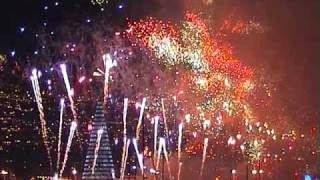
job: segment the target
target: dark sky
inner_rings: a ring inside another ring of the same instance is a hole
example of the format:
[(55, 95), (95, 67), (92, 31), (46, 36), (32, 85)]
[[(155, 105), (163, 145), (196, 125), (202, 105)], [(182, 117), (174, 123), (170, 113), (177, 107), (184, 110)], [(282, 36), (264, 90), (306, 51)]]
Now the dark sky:
[[(300, 118), (302, 113), (307, 113), (315, 114), (318, 110), (318, 58), (317, 50), (319, 50), (319, 25), (317, 22), (317, 11), (319, 8), (319, 3), (315, 0), (244, 0), (240, 1), (236, 0), (215, 0), (216, 10), (220, 16), (224, 14), (235, 12), (242, 16), (250, 17), (254, 17), (260, 21), (268, 30), (265, 34), (258, 36), (251, 36), (248, 38), (241, 38), (234, 41), (235, 50), (244, 62), (255, 67), (263, 67), (273, 80), (276, 79), (277, 92), (275, 95), (275, 103), (281, 107), (285, 106), (292, 115), (297, 114)], [(16, 50), (18, 56), (26, 55), (33, 52), (34, 35), (38, 27), (44, 22), (48, 22), (52, 24), (63, 22), (64, 18), (68, 18), (69, 14), (76, 13), (81, 13), (83, 17), (94, 15), (97, 11), (97, 7), (90, 6), (90, 0), (73, 0), (57, 1), (61, 4), (57, 7), (54, 6), (54, 0), (11, 0), (2, 2), (0, 9), (0, 20), (1, 24), (0, 33), (0, 53), (8, 54), (10, 50)], [(131, 18), (136, 18), (147, 15), (154, 15), (166, 19), (171, 19), (175, 20), (181, 16), (184, 8), (196, 7), (197, 8), (209, 8), (199, 4), (201, 0), (122, 0), (110, 0), (110, 4), (105, 6), (106, 10), (117, 13), (123, 13)], [(119, 3), (124, 3), (127, 7), (121, 12), (117, 12), (116, 7)], [(25, 33), (19, 33), (19, 27), (25, 27)], [(48, 10), (43, 10), (47, 4)]]

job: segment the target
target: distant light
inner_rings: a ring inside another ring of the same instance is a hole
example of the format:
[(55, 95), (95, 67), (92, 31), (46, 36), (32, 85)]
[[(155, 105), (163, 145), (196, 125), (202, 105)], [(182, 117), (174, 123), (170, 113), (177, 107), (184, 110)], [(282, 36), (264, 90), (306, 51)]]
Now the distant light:
[(1, 170), (1, 174), (3, 175), (7, 175), (9, 173), (7, 171), (3, 170)]
[(304, 180), (312, 180), (311, 176), (309, 175), (305, 175), (304, 178)]
[(73, 169), (72, 172), (73, 175), (76, 175), (77, 173), (76, 169)]
[(257, 174), (257, 170), (252, 170), (252, 174), (255, 174), (253, 175)]
[(34, 54), (37, 55), (38, 53), (37, 49), (35, 52), (34, 50)]
[(234, 169), (232, 169), (231, 172), (232, 174), (236, 174), (236, 170)]
[(52, 35), (54, 35), (54, 32), (52, 31), (49, 33)]
[(91, 21), (89, 18), (85, 21), (88, 23), (92, 22)]
[(10, 54), (13, 58), (15, 56), (16, 52), (14, 50), (10, 52)]
[(81, 76), (78, 81), (80, 84), (87, 78), (85, 76)]
[(50, 85), (52, 84), (52, 82), (49, 78), (49, 80), (47, 80), (47, 84)]
[(21, 33), (23, 33), (25, 31), (25, 27), (21, 27), (19, 28)]
[(47, 26), (47, 22), (45, 22), (44, 21), (43, 26)]
[(57, 6), (59, 5), (59, 2), (55, 2), (54, 5)]
[(104, 11), (104, 8), (102, 8), (99, 10)]
[(51, 66), (50, 71), (53, 71), (55, 69), (52, 67)]
[(48, 6), (44, 6), (44, 10), (48, 10)]
[(91, 131), (93, 128), (92, 124), (88, 124), (88, 131)]
[(260, 174), (263, 174), (264, 172), (261, 168), (259, 171)]
[(124, 5), (123, 4), (119, 4), (118, 7), (118, 9), (123, 9), (124, 7)]

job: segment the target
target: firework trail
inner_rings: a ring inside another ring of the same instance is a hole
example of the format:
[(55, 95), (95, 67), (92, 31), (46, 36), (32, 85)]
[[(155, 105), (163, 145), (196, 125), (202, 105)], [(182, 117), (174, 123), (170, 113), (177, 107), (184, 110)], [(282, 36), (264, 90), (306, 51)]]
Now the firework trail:
[(165, 109), (164, 100), (165, 99), (161, 98), (162, 111), (165, 127), (167, 139), (169, 137), (168, 132), (168, 127), (165, 114), (166, 114)]
[(61, 98), (60, 101), (60, 115), (59, 128), (58, 141), (58, 145), (57, 149), (58, 147), (57, 158), (57, 164), (56, 166), (57, 170), (59, 169), (60, 161), (60, 156), (61, 152), (60, 154), (61, 148), (61, 140), (62, 132), (63, 118), (64, 102), (65, 101), (64, 98)]
[(101, 138), (103, 133), (103, 129), (99, 129), (97, 132), (97, 136), (96, 145), (94, 153), (94, 159), (92, 169), (92, 174), (94, 174), (96, 163), (96, 161), (98, 157), (98, 153), (100, 146)]
[(202, 178), (203, 173), (204, 165), (206, 158), (207, 149), (208, 145), (208, 138), (205, 138), (204, 140), (204, 144), (203, 153), (202, 162), (200, 171), (200, 175)]
[(127, 143), (131, 141), (127, 140), (127, 133), (126, 124), (126, 120), (128, 105), (128, 98), (125, 98), (124, 101), (123, 118), (124, 129), (123, 132), (123, 145), (122, 156), (121, 160), (122, 158), (121, 164), (122, 162), (121, 169), (121, 177), (123, 173), (124, 175), (125, 164), (125, 160), (126, 162), (125, 157), (127, 152), (126, 151)]
[(69, 153), (72, 142), (72, 140), (74, 135), (75, 129), (76, 131), (77, 124), (74, 120), (71, 124), (70, 129), (69, 135), (67, 143), (67, 145), (65, 153), (63, 162), (62, 167), (60, 171), (60, 177), (61, 177), (64, 171), (66, 163), (68, 159), (68, 153)]
[(122, 162), (121, 171), (121, 175), (120, 180), (123, 180), (124, 178), (124, 176), (126, 168), (126, 164), (128, 156), (128, 150), (130, 143), (130, 139), (128, 139), (125, 143), (125, 154)]
[(154, 161), (156, 159), (157, 145), (157, 136), (158, 130), (159, 116), (157, 116), (153, 119), (155, 120), (154, 123), (155, 124), (154, 127)]
[(116, 66), (116, 61), (113, 62), (112, 58), (111, 58), (110, 54), (104, 54), (103, 56), (103, 60), (105, 69), (104, 76), (104, 106), (106, 107), (107, 100), (108, 94), (108, 89), (109, 77), (109, 73), (110, 69), (114, 66)]
[(140, 111), (138, 122), (136, 130), (136, 137), (137, 141), (139, 141), (140, 127), (141, 127), (143, 115), (146, 102), (146, 98), (143, 98), (143, 99)]
[(183, 123), (181, 123), (179, 124), (179, 128), (178, 143), (178, 161), (180, 164), (181, 158), (181, 149), (182, 137)]
[(141, 153), (140, 155), (137, 144), (137, 139), (133, 138), (133, 143), (137, 156), (139, 164), (142, 174), (144, 174), (143, 161), (143, 154)]
[(66, 69), (66, 65), (65, 64), (61, 64), (60, 66), (62, 73), (65, 84), (67, 91), (68, 96), (70, 103), (70, 105), (73, 116), (74, 121), (77, 122), (77, 114), (75, 109), (75, 105), (72, 97), (74, 93), (73, 92), (71, 88)]
[(180, 180), (180, 176), (181, 172), (182, 162), (179, 162), (178, 173), (177, 179)]
[(44, 143), (47, 153), (49, 161), (50, 166), (50, 170), (52, 167), (52, 161), (50, 153), (50, 148), (48, 142), (48, 137), (47, 132), (46, 123), (43, 110), (42, 100), (39, 83), (38, 78), (38, 73), (37, 69), (33, 69), (31, 78), (32, 84), (33, 89), (36, 100), (39, 113), (40, 120), (41, 126), (42, 138), (43, 136)]
[(168, 154), (166, 148), (165, 139), (163, 138), (159, 138), (159, 145), (158, 149), (157, 158), (156, 168), (157, 170), (159, 169), (160, 161), (160, 156), (162, 151), (163, 151), (166, 161), (169, 175), (169, 179), (171, 179), (171, 173), (169, 161)]

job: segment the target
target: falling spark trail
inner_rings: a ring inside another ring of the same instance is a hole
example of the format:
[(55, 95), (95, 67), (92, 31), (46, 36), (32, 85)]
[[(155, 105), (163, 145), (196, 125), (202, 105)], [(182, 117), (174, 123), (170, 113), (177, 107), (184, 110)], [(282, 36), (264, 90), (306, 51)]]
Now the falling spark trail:
[(61, 177), (64, 171), (66, 163), (68, 159), (68, 153), (69, 153), (72, 142), (72, 140), (74, 135), (75, 129), (76, 131), (77, 124), (74, 120), (71, 124), (70, 129), (69, 135), (67, 143), (67, 145), (65, 153), (63, 162), (62, 167), (60, 171), (60, 177)]
[(178, 172), (177, 179), (178, 180), (180, 180), (180, 176), (181, 172), (182, 162), (179, 162)]
[(137, 156), (139, 164), (142, 174), (144, 174), (144, 173), (143, 170), (144, 172), (143, 165), (143, 154), (141, 153), (140, 155), (137, 144), (137, 141), (134, 137), (133, 139), (133, 143)]
[(171, 179), (171, 173), (169, 161), (168, 154), (166, 148), (165, 140), (164, 138), (160, 138), (159, 141), (159, 145), (158, 149), (157, 158), (156, 168), (157, 170), (159, 169), (160, 161), (160, 156), (162, 151), (163, 151), (166, 161), (169, 175), (169, 179)]
[(166, 114), (165, 116), (166, 112), (165, 109), (164, 100), (165, 99), (161, 98), (162, 112), (164, 122), (165, 126), (166, 134), (167, 138), (169, 138), (168, 132), (169, 134), (168, 127), (166, 119)]
[(66, 69), (66, 65), (65, 64), (61, 64), (60, 66), (63, 77), (67, 91), (68, 96), (70, 103), (71, 110), (73, 115), (73, 119), (76, 123), (77, 121), (77, 113), (76, 113), (74, 101), (72, 95), (73, 97), (73, 94), (70, 84), (68, 76)]
[(126, 152), (126, 147), (128, 142), (127, 141), (131, 142), (128, 140), (127, 139), (127, 133), (126, 124), (126, 120), (128, 105), (128, 98), (125, 98), (124, 101), (123, 118), (124, 129), (123, 132), (123, 145), (121, 163), (122, 163), (121, 168), (121, 172), (120, 176), (121, 175), (125, 173), (123, 172), (125, 168), (125, 162), (124, 164), (125, 160)]
[(31, 78), (32, 84), (33, 89), (36, 100), (39, 113), (40, 122), (41, 126), (41, 131), (48, 157), (50, 168), (51, 170), (52, 166), (52, 161), (51, 157), (50, 148), (48, 142), (48, 137), (47, 132), (46, 123), (43, 110), (42, 100), (39, 83), (38, 78), (38, 73), (37, 69), (33, 69)]
[(155, 122), (154, 129), (154, 161), (156, 159), (157, 145), (157, 138), (158, 128), (159, 116), (157, 116), (153, 119), (155, 120), (154, 124)]
[(62, 132), (63, 118), (64, 102), (65, 101), (62, 97), (60, 100), (60, 115), (59, 128), (58, 141), (58, 145), (57, 149), (58, 147), (57, 158), (57, 163), (56, 167), (58, 171), (59, 169), (60, 162), (61, 148), (61, 140)]
[(92, 174), (94, 174), (96, 163), (98, 156), (98, 154), (100, 146), (101, 138), (103, 133), (103, 129), (99, 129), (97, 132), (97, 136), (96, 145), (94, 153), (94, 159), (92, 169)]
[(143, 99), (140, 111), (138, 122), (136, 130), (136, 137), (137, 141), (139, 141), (140, 127), (141, 129), (142, 120), (145, 106), (146, 102), (146, 98), (143, 98)]
[(126, 164), (128, 156), (128, 150), (130, 143), (130, 139), (128, 139), (125, 144), (126, 145), (125, 149), (125, 153), (124, 160), (122, 162), (121, 175), (120, 180), (123, 180), (124, 178), (124, 176), (126, 168)]
[(178, 143), (178, 161), (180, 164), (181, 158), (181, 149), (182, 137), (183, 123), (181, 123), (179, 124), (179, 128)]
[(205, 138), (204, 140), (204, 144), (203, 153), (202, 162), (200, 171), (200, 175), (202, 178), (203, 173), (204, 165), (206, 158), (207, 149), (208, 143), (208, 138)]
[(104, 77), (104, 101), (103, 103), (105, 108), (106, 106), (108, 94), (108, 90), (109, 76), (110, 69), (114, 66), (116, 66), (116, 62), (112, 62), (112, 58), (111, 58), (110, 54), (104, 54), (103, 56), (103, 60), (105, 68)]

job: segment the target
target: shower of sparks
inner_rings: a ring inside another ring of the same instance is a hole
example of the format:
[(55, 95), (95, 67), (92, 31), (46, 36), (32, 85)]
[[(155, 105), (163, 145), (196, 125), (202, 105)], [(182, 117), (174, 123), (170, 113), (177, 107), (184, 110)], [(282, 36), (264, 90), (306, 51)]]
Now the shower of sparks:
[(38, 73), (37, 69), (33, 69), (32, 72), (32, 76), (30, 77), (32, 82), (32, 85), (34, 93), (36, 100), (39, 113), (41, 128), (41, 130), (42, 136), (47, 153), (48, 158), (50, 167), (51, 170), (52, 166), (52, 161), (51, 156), (50, 149), (48, 141), (48, 137), (47, 133), (46, 122), (43, 109), (41, 93), (38, 78)]
[(64, 158), (62, 165), (62, 167), (60, 171), (60, 177), (62, 176), (68, 159), (68, 153), (69, 153), (73, 138), (75, 131), (77, 127), (77, 123), (74, 121), (71, 123), (69, 135), (68, 139), (65, 153)]
[(182, 137), (183, 123), (180, 123), (178, 129), (179, 127), (178, 132), (179, 130), (178, 141), (178, 161), (180, 164), (181, 160), (181, 149)]
[(97, 161), (99, 149), (100, 147), (101, 138), (103, 133), (103, 129), (99, 129), (97, 132), (97, 136), (96, 145), (94, 152), (94, 159), (92, 167), (92, 174), (96, 173), (95, 172), (96, 161)]
[(60, 101), (60, 113), (59, 128), (58, 140), (58, 144), (57, 149), (58, 147), (57, 156), (57, 163), (56, 167), (58, 171), (59, 169), (60, 161), (61, 151), (60, 153), (61, 149), (61, 142), (62, 132), (63, 118), (64, 102), (65, 101), (64, 98), (61, 98)]
[(165, 156), (168, 171), (169, 177), (170, 180), (171, 178), (171, 174), (170, 163), (167, 150), (166, 146), (165, 139), (161, 137), (160, 139), (159, 137), (159, 143), (157, 157), (156, 169), (159, 170), (160, 161), (160, 157), (162, 152), (164, 153), (164, 158)]
[(123, 143), (121, 163), (122, 163), (120, 172), (122, 179), (123, 179), (125, 168), (127, 152), (127, 150), (129, 146), (130, 141), (127, 137), (127, 119), (126, 121), (127, 116), (128, 102), (128, 98), (125, 98), (124, 101), (123, 118), (124, 129), (123, 130)]

